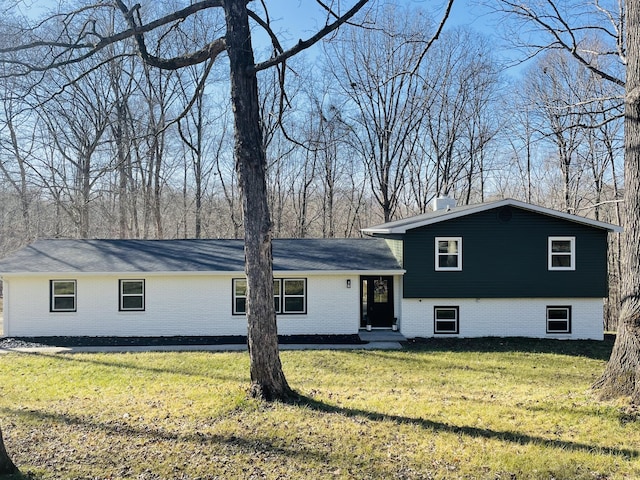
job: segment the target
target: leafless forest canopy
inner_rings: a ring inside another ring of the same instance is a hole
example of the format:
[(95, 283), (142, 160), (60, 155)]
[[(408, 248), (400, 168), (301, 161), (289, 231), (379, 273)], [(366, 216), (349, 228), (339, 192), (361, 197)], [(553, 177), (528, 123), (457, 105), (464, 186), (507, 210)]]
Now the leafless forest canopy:
[[(621, 223), (623, 122), (623, 86), (607, 80), (560, 49), (508, 54), (510, 61), (530, 53), (531, 58), (516, 68), (505, 68), (504, 41), (461, 26), (448, 26), (422, 59), (424, 48), (437, 26), (432, 14), (412, 6), (380, 6), (375, 16), (358, 21), (368, 28), (344, 27), (323, 42), (321, 47), (291, 60), (284, 68), (260, 72), (262, 126), (268, 158), (269, 199), (275, 237), (358, 237), (362, 227), (426, 211), (433, 197), (447, 194), (463, 204), (509, 197), (614, 223)], [(2, 72), (0, 126), (0, 257), (39, 237), (113, 238), (237, 238), (243, 235), (242, 207), (236, 182), (227, 59), (166, 72), (141, 63), (132, 39), (108, 46), (91, 58), (46, 71)], [(187, 51), (211, 38), (217, 22), (207, 10), (180, 23), (150, 32), (146, 42), (151, 53), (167, 57)], [(78, 23), (105, 33), (121, 30), (123, 19), (110, 10), (89, 9), (72, 16), (50, 17), (45, 25), (52, 31), (78, 31)], [(2, 20), (0, 34), (8, 45), (17, 43), (16, 33), (27, 20), (14, 13)], [(606, 50), (615, 39), (586, 35), (580, 41), (592, 52)], [(611, 239), (611, 284), (614, 291), (619, 270), (619, 242)], [(605, 56), (588, 60), (624, 78), (624, 66)], [(44, 54), (40, 49), (12, 52), (14, 65), (34, 63), (27, 56)], [(161, 17), (166, 2), (143, 2), (146, 17)], [(517, 18), (495, 13), (505, 34), (518, 28)], [(267, 45), (258, 45), (257, 55), (269, 56)]]

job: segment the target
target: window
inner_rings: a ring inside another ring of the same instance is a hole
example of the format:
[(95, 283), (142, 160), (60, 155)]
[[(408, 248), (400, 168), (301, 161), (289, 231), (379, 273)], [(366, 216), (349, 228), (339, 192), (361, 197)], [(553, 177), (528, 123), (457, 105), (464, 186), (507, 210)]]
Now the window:
[(547, 333), (571, 333), (571, 306), (548, 306), (547, 309), (546, 319), (547, 327)]
[(50, 283), (50, 312), (76, 312), (76, 280), (52, 280)]
[(438, 307), (437, 305), (434, 309), (434, 333), (439, 334), (459, 334), (459, 307)]
[(575, 237), (549, 237), (548, 244), (548, 270), (575, 270)]
[(233, 314), (245, 314), (246, 312), (247, 284), (247, 281), (244, 279), (233, 279)]
[(119, 280), (119, 287), (120, 296), (119, 305), (119, 311), (141, 311), (145, 310), (145, 284), (144, 280)]
[(388, 280), (381, 277), (378, 279), (374, 279), (374, 283), (373, 302), (377, 304), (377, 303), (381, 303), (385, 304), (389, 302)]
[(435, 237), (435, 270), (440, 271), (458, 271), (462, 270), (462, 237)]
[(306, 279), (282, 279), (283, 285), (283, 306), (282, 313), (306, 313)]
[[(273, 289), (274, 291), (274, 305), (276, 313), (281, 314), (302, 314), (306, 313), (306, 279), (274, 279)], [(246, 279), (233, 279), (233, 314), (238, 315), (246, 314), (247, 288), (247, 284)]]

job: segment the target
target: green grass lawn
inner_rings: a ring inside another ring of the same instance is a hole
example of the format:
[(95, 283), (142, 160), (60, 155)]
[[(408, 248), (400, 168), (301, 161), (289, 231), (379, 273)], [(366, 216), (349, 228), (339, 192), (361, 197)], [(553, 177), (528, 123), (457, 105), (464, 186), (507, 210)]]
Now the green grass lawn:
[(589, 387), (603, 369), (611, 344), (599, 342), (496, 340), (430, 342), (401, 351), (283, 351), (282, 358), (289, 383), (307, 399), (297, 405), (265, 404), (247, 399), (248, 357), (246, 353), (167, 353), (46, 355), (12, 354), (0, 356), (0, 421), (8, 450), (27, 478), (58, 479), (327, 479), (597, 479), (640, 478), (640, 419), (621, 402), (598, 402)]

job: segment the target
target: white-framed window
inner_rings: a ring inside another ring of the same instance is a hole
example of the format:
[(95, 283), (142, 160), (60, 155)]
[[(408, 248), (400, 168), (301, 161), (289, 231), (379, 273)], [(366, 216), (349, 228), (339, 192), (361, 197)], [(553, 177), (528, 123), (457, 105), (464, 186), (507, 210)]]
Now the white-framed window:
[(547, 333), (571, 333), (571, 306), (547, 306), (546, 311), (546, 329)]
[(435, 237), (435, 271), (462, 271), (462, 237)]
[[(273, 289), (274, 291), (274, 307), (277, 314), (306, 314), (306, 279), (302, 278), (282, 279), (274, 279)], [(242, 315), (246, 314), (247, 291), (247, 283), (246, 279), (233, 279), (232, 283), (233, 299), (233, 309), (232, 313), (235, 315)]]
[(548, 270), (575, 270), (575, 237), (556, 237), (548, 237)]
[(77, 285), (76, 280), (50, 280), (50, 312), (73, 312), (77, 311), (76, 297), (77, 293)]
[(459, 306), (434, 306), (434, 334), (459, 334)]
[(127, 280), (119, 280), (119, 311), (145, 311), (145, 280)]

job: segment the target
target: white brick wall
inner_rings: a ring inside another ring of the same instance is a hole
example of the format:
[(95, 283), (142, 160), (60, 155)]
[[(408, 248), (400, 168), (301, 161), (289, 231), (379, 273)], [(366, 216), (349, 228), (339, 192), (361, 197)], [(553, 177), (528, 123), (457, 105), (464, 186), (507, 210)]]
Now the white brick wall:
[[(147, 336), (200, 335), (207, 336), (246, 335), (246, 318), (231, 314), (232, 292), (232, 276), (183, 275), (179, 276), (59, 276), (5, 277), (4, 320), (4, 334), (8, 336)], [(395, 277), (395, 316), (399, 319), (400, 331), (408, 338), (433, 336), (433, 306), (459, 306), (459, 337), (500, 336), (516, 336), (581, 339), (603, 339), (603, 302), (601, 298), (584, 299), (402, 299), (402, 278)], [(282, 335), (321, 334), (356, 334), (359, 328), (360, 300), (360, 275), (292, 275), (288, 278), (307, 278), (307, 315), (278, 315), (278, 331)], [(49, 283), (50, 279), (77, 279), (77, 313), (49, 313)], [(118, 282), (119, 278), (145, 278), (146, 310), (142, 312), (118, 312)], [(546, 309), (547, 305), (572, 306), (572, 334), (546, 334)], [(347, 288), (347, 279), (351, 279), (351, 288)]]
[[(576, 298), (538, 298), (534, 299), (403, 299), (402, 304), (402, 316), (400, 330), (407, 338), (422, 337), (434, 337), (434, 306), (459, 306), (459, 334), (449, 336), (468, 337), (495, 336), (499, 337), (514, 336), (571, 339), (603, 339), (603, 300), (599, 298), (580, 299)], [(547, 306), (572, 306), (571, 334), (546, 334), (546, 310)], [(437, 337), (447, 336), (438, 333)]]
[[(145, 336), (202, 335), (207, 336), (246, 335), (246, 320), (244, 316), (232, 315), (232, 276), (175, 276), (78, 276), (60, 275), (55, 277), (6, 277), (4, 325), (6, 336)], [(307, 280), (307, 315), (278, 315), (278, 332), (283, 335), (304, 334), (353, 334), (359, 331), (359, 277), (355, 275), (304, 275)], [(77, 279), (77, 313), (49, 313), (49, 279)], [(146, 308), (144, 312), (118, 312), (118, 280), (122, 278), (145, 278)], [(346, 287), (346, 279), (351, 279), (351, 288)]]

